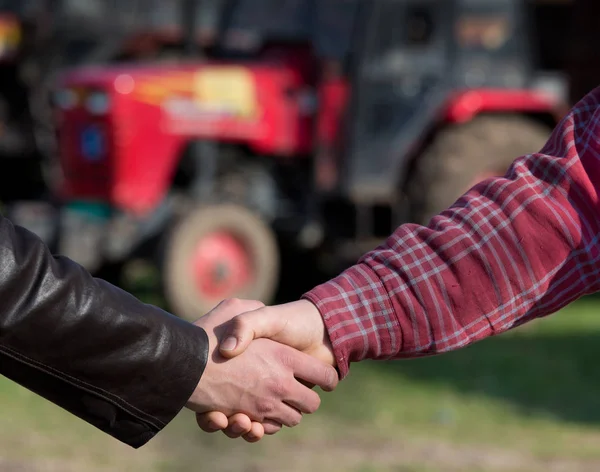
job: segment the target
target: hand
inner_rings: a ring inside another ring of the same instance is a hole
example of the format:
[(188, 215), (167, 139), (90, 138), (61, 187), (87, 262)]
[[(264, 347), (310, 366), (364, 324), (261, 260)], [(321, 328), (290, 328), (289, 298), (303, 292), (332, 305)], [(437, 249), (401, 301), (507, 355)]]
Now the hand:
[[(224, 328), (223, 324), (239, 313), (264, 306), (258, 302), (235, 300), (227, 300), (195, 323), (205, 329), (209, 337), (210, 355), (202, 378), (186, 406), (198, 414), (218, 410), (222, 415), (230, 416), (243, 431), (235, 433), (247, 435), (247, 440), (260, 439), (264, 433), (273, 434), (284, 425), (292, 427), (300, 423), (303, 413), (313, 413), (320, 406), (320, 398), (316, 393), (296, 379), (320, 386), (326, 390), (334, 390), (338, 380), (335, 369), (287, 346), (268, 340), (260, 340), (249, 346), (242, 356), (229, 360), (220, 355), (217, 349), (218, 340)], [(203, 429), (210, 431), (215, 429), (203, 424)], [(256, 422), (250, 424), (250, 418)]]
[[(225, 356), (230, 358), (240, 355), (251, 343), (254, 338), (266, 337), (304, 352), (335, 367), (336, 363), (332, 347), (321, 316), (317, 308), (311, 303), (305, 300), (274, 307), (266, 307), (262, 306), (255, 310), (236, 317), (225, 325), (221, 346), (221, 353)], [(271, 434), (275, 432), (272, 428), (267, 427), (261, 431), (261, 425), (254, 423), (245, 415), (236, 415), (229, 418), (222, 412), (213, 411), (196, 417), (201, 429), (208, 432), (223, 430), (226, 435), (232, 438), (242, 436), (248, 441), (255, 442), (262, 438), (262, 433)], [(253, 430), (249, 436), (243, 432)]]
[(305, 299), (291, 303), (270, 307), (263, 306), (253, 311), (239, 315), (227, 323), (221, 339), (220, 352), (224, 357), (233, 358), (244, 352), (254, 339), (265, 338), (284, 344), (314, 357), (332, 366), (336, 367), (336, 361), (330, 340), (321, 315), (317, 307)]

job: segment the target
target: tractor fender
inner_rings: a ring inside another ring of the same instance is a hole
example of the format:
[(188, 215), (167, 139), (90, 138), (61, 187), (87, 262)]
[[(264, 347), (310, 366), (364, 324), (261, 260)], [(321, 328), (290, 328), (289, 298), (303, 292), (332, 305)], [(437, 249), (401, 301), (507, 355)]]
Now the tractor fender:
[(451, 95), (446, 104), (443, 113), (443, 121), (451, 123), (464, 123), (470, 121), (478, 115), (484, 113), (511, 113), (541, 115), (546, 115), (552, 118), (556, 123), (568, 112), (567, 103), (560, 98), (548, 93), (537, 90), (476, 89), (456, 92)]
[(403, 187), (410, 176), (419, 157), (432, 142), (440, 131), (448, 126), (467, 123), (482, 115), (520, 115), (528, 117), (552, 127), (556, 126), (569, 110), (568, 103), (560, 97), (543, 91), (526, 89), (517, 90), (503, 89), (472, 89), (453, 92), (448, 96), (438, 111), (437, 120), (429, 125), (427, 130), (419, 139), (415, 139), (411, 144), (395, 175), (399, 181), (398, 185)]

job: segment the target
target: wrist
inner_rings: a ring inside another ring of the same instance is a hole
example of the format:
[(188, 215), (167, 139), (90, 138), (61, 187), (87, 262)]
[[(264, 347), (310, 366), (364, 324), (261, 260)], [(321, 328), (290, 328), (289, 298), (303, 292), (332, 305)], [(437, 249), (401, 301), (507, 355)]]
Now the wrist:
[(206, 403), (206, 389), (205, 387), (208, 382), (211, 375), (212, 353), (217, 342), (216, 338), (212, 330), (205, 328), (199, 321), (193, 324), (204, 334), (198, 344), (202, 366), (201, 373), (195, 387), (186, 403), (185, 407), (192, 410), (197, 411), (199, 406)]
[(314, 330), (310, 337), (317, 341), (310, 354), (318, 358), (322, 361), (332, 366), (337, 368), (337, 362), (327, 328), (322, 315), (319, 309), (314, 303), (307, 299), (302, 299), (297, 302), (299, 310), (305, 319), (310, 320), (309, 324)]

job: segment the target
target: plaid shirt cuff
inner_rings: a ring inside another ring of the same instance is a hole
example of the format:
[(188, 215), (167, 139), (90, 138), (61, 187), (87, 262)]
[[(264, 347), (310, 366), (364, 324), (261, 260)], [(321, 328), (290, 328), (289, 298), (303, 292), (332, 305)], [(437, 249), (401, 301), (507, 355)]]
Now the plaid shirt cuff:
[(332, 344), (341, 378), (346, 377), (349, 371), (349, 363), (368, 359), (388, 359), (399, 351), (402, 338), (400, 326), (389, 298), (388, 291), (376, 273), (367, 264), (361, 263), (348, 269), (336, 278), (317, 287), (302, 296), (318, 308), (322, 316)]

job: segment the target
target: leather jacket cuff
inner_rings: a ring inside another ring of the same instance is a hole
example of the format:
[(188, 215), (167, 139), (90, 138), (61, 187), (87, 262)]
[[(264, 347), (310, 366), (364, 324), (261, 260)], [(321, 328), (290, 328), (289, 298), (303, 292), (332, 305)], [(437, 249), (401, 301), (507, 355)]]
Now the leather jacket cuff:
[[(192, 324), (188, 324), (184, 329), (185, 343), (173, 346), (174, 351), (173, 356), (179, 359), (179, 367), (175, 369), (172, 376), (173, 380), (163, 399), (157, 398), (151, 402), (160, 410), (155, 412), (151, 409), (147, 412), (159, 420), (160, 424), (151, 425), (148, 430), (132, 438), (127, 438), (126, 430), (121, 438), (117, 430), (113, 436), (135, 448), (139, 448), (147, 443), (178, 415), (184, 408), (197, 387), (203, 375), (208, 361), (209, 351), (209, 339), (205, 330)], [(156, 386), (157, 390), (161, 390), (161, 386)]]

